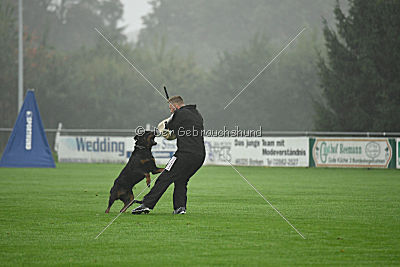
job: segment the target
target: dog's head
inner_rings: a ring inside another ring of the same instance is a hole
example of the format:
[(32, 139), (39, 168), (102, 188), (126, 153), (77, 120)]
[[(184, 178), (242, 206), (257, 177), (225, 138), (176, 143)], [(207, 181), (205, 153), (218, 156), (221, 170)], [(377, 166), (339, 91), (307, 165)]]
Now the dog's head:
[(157, 144), (154, 139), (155, 137), (155, 133), (152, 131), (146, 131), (142, 134), (139, 134), (134, 137), (134, 141), (135, 139), (136, 141), (135, 145), (138, 145), (150, 148), (155, 145), (157, 145)]

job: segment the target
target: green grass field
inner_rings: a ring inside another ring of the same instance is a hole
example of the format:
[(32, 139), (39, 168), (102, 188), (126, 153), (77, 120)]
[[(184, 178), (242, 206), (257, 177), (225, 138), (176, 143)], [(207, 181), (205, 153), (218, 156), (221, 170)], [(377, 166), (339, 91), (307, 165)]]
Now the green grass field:
[[(0, 228), (0, 265), (105, 265), (169, 265), (173, 266), (190, 265), (369, 265), (400, 265), (400, 172), (396, 170), (276, 168), (238, 167), (240, 172), (305, 236), (305, 241), (230, 167), (203, 167), (189, 182), (188, 213), (184, 215), (172, 215), (172, 185), (153, 211), (147, 215), (122, 214), (97, 240), (93, 239), (117, 214), (122, 205), (120, 201), (116, 202), (109, 214), (105, 214), (110, 187), (123, 166), (118, 164), (58, 164), (56, 169), (16, 169), (0, 168), (0, 201), (1, 205)], [(137, 195), (145, 186), (143, 181), (133, 190)]]

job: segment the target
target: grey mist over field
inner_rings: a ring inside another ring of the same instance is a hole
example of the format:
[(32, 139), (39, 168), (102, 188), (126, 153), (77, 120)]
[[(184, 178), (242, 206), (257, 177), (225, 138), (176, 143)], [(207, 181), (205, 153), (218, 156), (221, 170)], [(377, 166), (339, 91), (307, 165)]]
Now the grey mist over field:
[[(147, 1), (75, 0), (51, 1), (33, 0), (24, 2), (24, 90), (34, 87), (45, 128), (56, 128), (60, 121), (65, 128), (135, 129), (137, 125), (155, 125), (170, 114), (164, 99), (131, 65), (135, 66), (161, 93), (164, 84), (172, 95), (182, 95), (187, 103), (195, 103), (203, 115), (206, 129), (230, 128), (257, 129), (261, 126), (264, 131), (399, 131), (398, 124), (386, 119), (398, 113), (398, 79), (390, 74), (398, 68), (397, 53), (389, 54), (397, 44), (398, 20), (394, 13), (398, 8), (398, 2), (315, 0), (248, 1), (234, 0), (209, 1), (161, 0)], [(17, 111), (18, 1), (5, 0), (0, 3), (1, 42), (1, 127), (13, 127)], [(378, 56), (370, 51), (383, 51)], [(294, 39), (303, 28), (307, 29)]]

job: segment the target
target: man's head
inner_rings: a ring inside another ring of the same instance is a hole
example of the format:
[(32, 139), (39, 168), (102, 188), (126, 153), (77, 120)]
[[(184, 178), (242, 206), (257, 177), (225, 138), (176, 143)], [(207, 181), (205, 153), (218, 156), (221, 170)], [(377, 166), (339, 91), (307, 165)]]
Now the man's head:
[(179, 109), (185, 105), (183, 100), (181, 96), (174, 96), (168, 99), (169, 104), (169, 108), (172, 114), (176, 109)]

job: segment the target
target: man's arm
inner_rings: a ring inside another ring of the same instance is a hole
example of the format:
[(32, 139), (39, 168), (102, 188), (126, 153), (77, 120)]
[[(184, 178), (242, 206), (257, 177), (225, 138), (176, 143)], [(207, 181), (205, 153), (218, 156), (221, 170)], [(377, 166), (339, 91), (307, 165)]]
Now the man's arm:
[(170, 117), (166, 123), (165, 126), (166, 129), (172, 130), (176, 130), (178, 127), (180, 123), (180, 116), (178, 110), (176, 110)]

